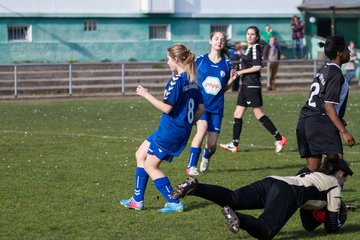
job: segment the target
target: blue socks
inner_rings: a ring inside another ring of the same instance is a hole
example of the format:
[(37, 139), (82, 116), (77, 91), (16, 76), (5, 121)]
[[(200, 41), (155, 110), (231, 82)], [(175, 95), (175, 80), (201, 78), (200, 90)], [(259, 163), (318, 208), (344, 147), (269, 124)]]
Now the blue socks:
[(187, 166), (188, 170), (189, 168), (195, 166), (196, 168), (198, 161), (201, 151), (201, 148), (195, 147), (191, 147), (190, 150), (190, 154), (189, 161)]
[(210, 152), (212, 151), (208, 151), (210, 150), (206, 148), (204, 150), (203, 156), (205, 157), (203, 158), (210, 159), (211, 157), (215, 152), (216, 151)]
[(136, 169), (135, 176), (134, 195), (133, 197), (135, 201), (139, 202), (144, 200), (144, 195), (148, 180), (149, 177), (144, 168), (137, 167)]
[(166, 177), (160, 178), (159, 178), (153, 181), (155, 186), (160, 193), (164, 196), (167, 202), (181, 203), (180, 202), (180, 200), (175, 200), (170, 197), (172, 195), (170, 195), (173, 189), (170, 184), (168, 177), (164, 176)]

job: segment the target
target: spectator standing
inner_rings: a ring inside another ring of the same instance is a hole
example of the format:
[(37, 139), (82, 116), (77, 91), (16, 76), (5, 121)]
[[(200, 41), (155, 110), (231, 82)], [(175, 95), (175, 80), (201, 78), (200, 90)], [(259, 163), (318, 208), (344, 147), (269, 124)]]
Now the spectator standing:
[[(346, 75), (345, 80), (348, 85), (350, 85), (350, 81), (355, 77), (355, 61), (357, 58), (355, 49), (355, 45), (353, 41), (350, 41), (348, 47), (348, 48), (350, 52), (350, 58), (349, 62), (345, 64)], [(359, 87), (360, 85), (360, 79), (359, 81)]]
[(268, 44), (269, 42), (270, 37), (271, 37), (275, 36), (273, 35), (273, 31), (269, 24), (266, 24), (265, 26), (265, 30), (263, 31), (261, 35), (262, 35), (262, 39), (264, 40), (265, 44)]
[(271, 37), (270, 36), (268, 45), (265, 45), (263, 51), (263, 58), (264, 60), (268, 60), (270, 63), (269, 71), (270, 79), (270, 85), (267, 90), (274, 90), (276, 89), (275, 84), (276, 75), (278, 70), (279, 62), (276, 61), (280, 60), (281, 52), (280, 48), (275, 37)]
[(304, 35), (303, 32), (304, 26), (300, 19), (295, 15), (294, 15), (291, 21), (292, 36), (293, 42), (293, 56), (296, 60), (297, 56), (297, 45), (299, 45), (300, 51), (300, 58), (304, 58), (304, 52), (303, 39)]

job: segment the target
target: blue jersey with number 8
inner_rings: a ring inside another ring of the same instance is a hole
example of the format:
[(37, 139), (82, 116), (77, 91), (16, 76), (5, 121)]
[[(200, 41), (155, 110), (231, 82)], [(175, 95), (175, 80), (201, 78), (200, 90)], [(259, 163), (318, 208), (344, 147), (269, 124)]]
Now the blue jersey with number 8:
[(202, 96), (197, 83), (190, 83), (185, 72), (179, 75), (172, 76), (168, 83), (164, 92), (163, 101), (173, 107), (170, 113), (168, 114), (163, 113), (157, 130), (153, 133), (153, 139), (159, 147), (168, 154), (178, 157), (185, 147), (190, 136), (192, 127), (194, 123), (195, 114), (199, 105), (203, 103)]

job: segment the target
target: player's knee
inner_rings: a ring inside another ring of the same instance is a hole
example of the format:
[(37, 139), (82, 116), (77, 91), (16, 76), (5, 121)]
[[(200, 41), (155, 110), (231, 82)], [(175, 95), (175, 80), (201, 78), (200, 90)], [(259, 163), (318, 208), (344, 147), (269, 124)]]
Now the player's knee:
[(156, 168), (153, 164), (150, 163), (150, 161), (144, 161), (143, 165), (145, 170), (145, 171), (149, 173), (154, 171)]

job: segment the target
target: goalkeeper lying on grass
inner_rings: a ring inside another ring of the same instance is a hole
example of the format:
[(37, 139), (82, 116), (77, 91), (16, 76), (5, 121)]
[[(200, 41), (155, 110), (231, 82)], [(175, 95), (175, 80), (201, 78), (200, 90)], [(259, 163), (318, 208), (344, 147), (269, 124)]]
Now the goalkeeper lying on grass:
[[(223, 215), (227, 220), (230, 231), (236, 233), (241, 229), (245, 230), (253, 237), (260, 239), (273, 239), (298, 208), (304, 209), (305, 214), (302, 218), (302, 222), (305, 229), (309, 231), (313, 230), (323, 222), (326, 232), (331, 233), (337, 232), (346, 220), (346, 208), (342, 208), (342, 187), (348, 175), (354, 174), (346, 161), (342, 159), (336, 154), (328, 154), (318, 172), (308, 173), (292, 176), (283, 177), (279, 176), (270, 176), (233, 191), (220, 186), (198, 183), (196, 178), (190, 177), (183, 183), (178, 185), (172, 192), (172, 199), (178, 199), (187, 195), (191, 195), (203, 198), (211, 201), (221, 206)], [(263, 213), (258, 218), (238, 212), (234, 210), (264, 209)], [(322, 217), (314, 218), (319, 212), (312, 211), (325, 209)]]

